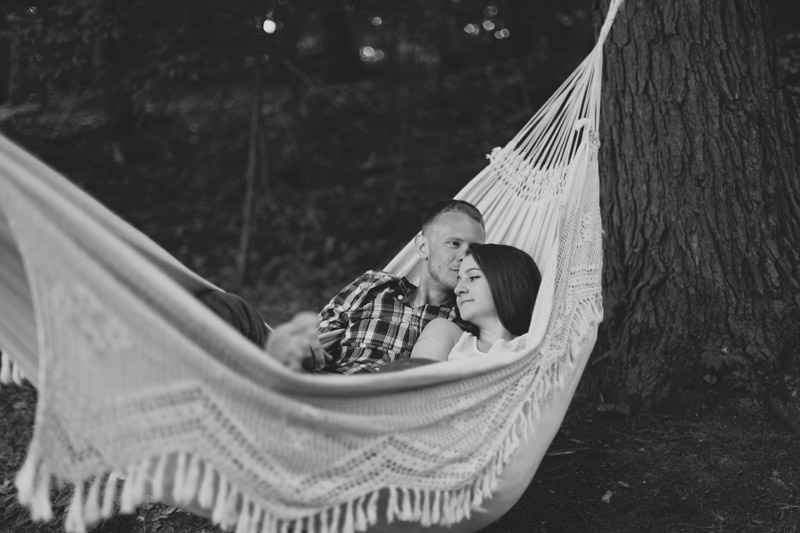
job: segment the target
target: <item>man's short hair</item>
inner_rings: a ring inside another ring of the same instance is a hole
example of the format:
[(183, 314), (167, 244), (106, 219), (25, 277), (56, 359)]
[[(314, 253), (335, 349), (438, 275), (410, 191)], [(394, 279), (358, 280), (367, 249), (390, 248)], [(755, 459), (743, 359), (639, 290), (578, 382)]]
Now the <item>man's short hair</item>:
[(482, 216), (479, 210), (472, 204), (463, 200), (449, 199), (438, 203), (432, 206), (426, 213), (423, 219), (421, 227), (421, 231), (425, 233), (429, 227), (433, 224), (438, 217), (444, 214), (452, 212), (463, 214), (480, 223), (481, 227), (485, 229), (485, 224)]

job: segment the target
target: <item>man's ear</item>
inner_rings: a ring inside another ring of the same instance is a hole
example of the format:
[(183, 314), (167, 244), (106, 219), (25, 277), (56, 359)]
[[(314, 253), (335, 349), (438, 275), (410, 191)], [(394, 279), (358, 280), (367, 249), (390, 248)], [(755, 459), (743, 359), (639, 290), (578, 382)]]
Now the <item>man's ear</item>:
[(415, 244), (419, 257), (424, 260), (428, 259), (429, 252), (427, 239), (422, 232), (421, 232), (416, 235), (415, 240)]

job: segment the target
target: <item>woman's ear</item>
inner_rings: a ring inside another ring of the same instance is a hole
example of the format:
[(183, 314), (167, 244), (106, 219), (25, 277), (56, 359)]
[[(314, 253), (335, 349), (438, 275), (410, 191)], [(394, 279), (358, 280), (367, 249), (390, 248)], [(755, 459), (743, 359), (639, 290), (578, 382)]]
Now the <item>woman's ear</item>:
[(428, 260), (429, 251), (427, 239), (424, 234), (421, 232), (416, 235), (415, 240), (415, 244), (418, 254), (422, 260)]

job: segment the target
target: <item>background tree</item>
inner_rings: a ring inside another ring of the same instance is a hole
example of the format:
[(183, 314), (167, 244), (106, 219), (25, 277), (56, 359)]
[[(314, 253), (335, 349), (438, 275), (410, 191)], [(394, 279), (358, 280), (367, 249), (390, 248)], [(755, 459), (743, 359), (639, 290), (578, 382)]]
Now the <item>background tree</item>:
[(800, 148), (796, 113), (782, 87), (768, 10), (761, 0), (711, 0), (667, 3), (645, 0), (625, 3), (606, 45), (601, 151), (602, 203), (606, 241), (604, 280), (606, 317), (592, 374), (609, 397), (651, 404), (673, 399), (691, 401), (693, 392), (729, 385), (776, 397), (782, 378), (798, 371), (800, 295)]

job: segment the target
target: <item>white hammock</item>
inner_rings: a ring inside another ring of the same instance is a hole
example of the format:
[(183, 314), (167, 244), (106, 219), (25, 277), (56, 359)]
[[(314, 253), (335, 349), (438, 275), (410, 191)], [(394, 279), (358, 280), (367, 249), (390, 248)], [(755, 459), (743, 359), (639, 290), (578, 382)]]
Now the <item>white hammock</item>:
[[(17, 480), (19, 498), (38, 520), (52, 517), (49, 486), (54, 479), (77, 485), (64, 525), (71, 532), (117, 511), (132, 512), (146, 493), (208, 514), (214, 521), (239, 532), (328, 532), (425, 530), (476, 531), (506, 512), (525, 490), (561, 422), (591, 350), (602, 315), (601, 296), (602, 237), (598, 198), (597, 147), (603, 44), (621, 0), (613, 0), (595, 48), (558, 91), (507, 146), (493, 150), (489, 165), (456, 196), (476, 204), (487, 220), (488, 242), (503, 242), (529, 251), (543, 270), (543, 283), (523, 351), (425, 366), (401, 372), (361, 376), (309, 375), (291, 372), (267, 357), (189, 294), (208, 283), (186, 269), (160, 248), (24, 151), (0, 137), (0, 344), (5, 350), (0, 378), (27, 377), (39, 391), (33, 440)], [(410, 243), (386, 268), (413, 278), (419, 265)], [(125, 473), (121, 493), (116, 495), (117, 477), (109, 472)]]

